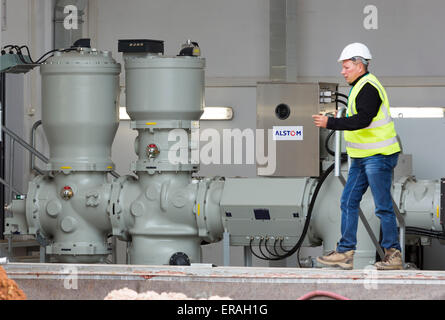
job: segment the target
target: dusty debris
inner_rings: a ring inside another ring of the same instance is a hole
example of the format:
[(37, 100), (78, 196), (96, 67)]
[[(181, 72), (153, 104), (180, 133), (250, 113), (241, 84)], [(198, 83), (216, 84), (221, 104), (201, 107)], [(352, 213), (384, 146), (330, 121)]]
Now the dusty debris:
[[(123, 289), (111, 291), (103, 300), (196, 300), (198, 299), (191, 298), (182, 293), (170, 292), (163, 292), (159, 294), (153, 291), (149, 291), (142, 293), (138, 293), (131, 289), (127, 288), (123, 288)], [(233, 300), (229, 297), (212, 296), (207, 299), (202, 298), (198, 300)]]
[(20, 289), (15, 281), (8, 278), (6, 273), (3, 267), (0, 266), (0, 300), (26, 300), (27, 298), (24, 292)]

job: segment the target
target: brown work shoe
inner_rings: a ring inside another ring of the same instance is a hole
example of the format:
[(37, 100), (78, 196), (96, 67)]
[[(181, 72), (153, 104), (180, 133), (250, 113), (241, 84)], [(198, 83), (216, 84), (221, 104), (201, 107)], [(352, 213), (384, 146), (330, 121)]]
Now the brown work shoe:
[(388, 249), (385, 249), (385, 256), (383, 260), (383, 261), (376, 262), (374, 265), (378, 270), (399, 270), (403, 269), (403, 264), (401, 252), (398, 249), (392, 248)]
[(353, 269), (353, 260), (354, 250), (352, 250), (342, 253), (335, 251), (333, 251), (324, 256), (318, 257), (317, 256), (317, 261), (324, 266), (333, 267), (339, 267), (346, 270), (350, 270)]

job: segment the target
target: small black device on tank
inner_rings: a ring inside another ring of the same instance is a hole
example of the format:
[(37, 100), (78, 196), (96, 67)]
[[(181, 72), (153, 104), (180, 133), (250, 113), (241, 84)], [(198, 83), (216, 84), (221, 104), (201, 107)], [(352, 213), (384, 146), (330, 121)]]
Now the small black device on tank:
[(164, 40), (139, 39), (127, 39), (123, 40), (118, 40), (118, 52), (139, 53), (143, 53), (164, 54)]

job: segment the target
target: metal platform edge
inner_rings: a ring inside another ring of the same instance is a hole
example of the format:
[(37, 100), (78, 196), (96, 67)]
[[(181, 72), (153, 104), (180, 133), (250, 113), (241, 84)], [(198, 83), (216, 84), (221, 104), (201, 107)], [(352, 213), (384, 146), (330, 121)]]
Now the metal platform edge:
[(190, 266), (168, 266), (75, 264), (9, 263), (3, 266), (10, 278), (14, 280), (27, 295), (28, 299), (37, 300), (74, 300), (102, 300), (113, 290), (128, 288), (140, 293), (147, 291), (164, 292), (179, 292), (196, 299), (218, 295), (236, 300), (294, 300), (314, 290), (321, 290), (333, 292), (355, 300), (445, 300), (445, 271), (404, 270), (390, 271), (378, 271), (371, 267), (360, 270), (354, 270), (290, 268), (228, 267), (216, 267), (206, 264), (197, 264)]

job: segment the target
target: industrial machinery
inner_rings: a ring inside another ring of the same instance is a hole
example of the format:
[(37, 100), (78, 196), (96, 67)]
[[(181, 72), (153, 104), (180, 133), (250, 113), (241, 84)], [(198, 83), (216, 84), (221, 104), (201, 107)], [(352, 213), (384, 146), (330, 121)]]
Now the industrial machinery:
[[(130, 166), (135, 175), (109, 178), (115, 167), (111, 160), (111, 147), (118, 125), (118, 89), (121, 67), (108, 52), (82, 47), (67, 51), (57, 51), (40, 66), (42, 78), (42, 124), (50, 146), (49, 162), (44, 173), (30, 181), (27, 194), (19, 197), (6, 207), (10, 214), (6, 219), (6, 235), (34, 234), (54, 262), (101, 263), (112, 251), (106, 239), (111, 235), (130, 243), (130, 264), (159, 264), (184, 265), (201, 261), (201, 245), (219, 241), (227, 234), (231, 245), (248, 246), (256, 256), (268, 260), (280, 260), (293, 254), (302, 246), (323, 246), (324, 250), (333, 250), (340, 237), (340, 199), (343, 188), (341, 176), (347, 176), (348, 164), (343, 162), (340, 176), (333, 176), (334, 153), (329, 149), (331, 134), (312, 125), (311, 115), (320, 112), (334, 112), (340, 100), (336, 84), (322, 83), (258, 83), (257, 127), (273, 134), (273, 139), (264, 139), (276, 145), (276, 171), (253, 178), (202, 178), (191, 175), (199, 170), (199, 163), (191, 156), (199, 146), (191, 131), (199, 128), (199, 119), (203, 111), (205, 59), (201, 57), (198, 43), (188, 41), (177, 56), (164, 55), (163, 41), (149, 40), (119, 40), (119, 52), (123, 53), (126, 88), (126, 108), (131, 120), (131, 128), (138, 131), (134, 146), (138, 159)], [(407, 234), (407, 242), (422, 236), (443, 238), (443, 213), (441, 205), (442, 184), (438, 181), (416, 181), (408, 167), (394, 176), (393, 197)], [(374, 213), (372, 197), (368, 191), (362, 200), (363, 224), (359, 225), (355, 268), (361, 268), (375, 261), (379, 222)], [(170, 160), (180, 151), (188, 157), (176, 162)], [(171, 138), (172, 131), (185, 138), (181, 144)]]

